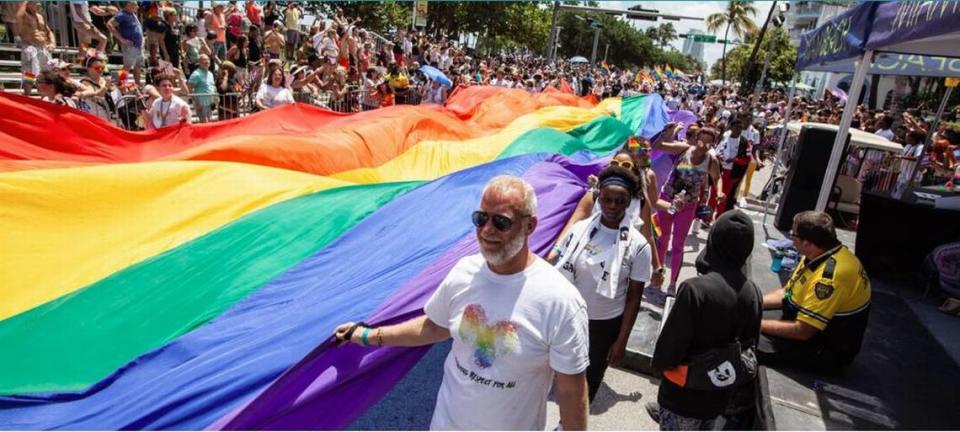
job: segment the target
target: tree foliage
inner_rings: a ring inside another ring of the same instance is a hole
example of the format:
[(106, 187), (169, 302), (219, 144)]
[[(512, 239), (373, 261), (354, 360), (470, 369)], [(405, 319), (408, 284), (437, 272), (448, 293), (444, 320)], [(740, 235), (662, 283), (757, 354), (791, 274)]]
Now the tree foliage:
[[(540, 55), (546, 52), (552, 17), (551, 3), (528, 2), (475, 1), (469, 2), (429, 2), (426, 33), (446, 36), (455, 39), (464, 34), (476, 34), (479, 40), (478, 50), (493, 52), (502, 49), (525, 47)], [(579, 11), (561, 10), (557, 20), (560, 27), (558, 56), (565, 58), (578, 55), (590, 58), (595, 30), (587, 23), (587, 17), (602, 25), (597, 57), (599, 63), (607, 50), (607, 63), (628, 67), (668, 63), (687, 72), (699, 69), (696, 61), (668, 48), (670, 43), (677, 38), (677, 31), (670, 22), (648, 29), (648, 33), (635, 29), (630, 20), (604, 14), (587, 13)], [(413, 3), (398, 1), (373, 2), (356, 0), (349, 1), (307, 2), (310, 12), (328, 15), (342, 10), (345, 15), (363, 17), (362, 25), (382, 35), (386, 35), (400, 29), (410, 29)], [(578, 2), (582, 5), (597, 6), (589, 2)]]
[(733, 30), (733, 34), (743, 39), (750, 35), (757, 33), (757, 26), (750, 16), (756, 16), (757, 10), (751, 2), (730, 0), (726, 8), (723, 12), (719, 12), (709, 15), (706, 19), (707, 30), (712, 33), (715, 33), (721, 29), (725, 29), (723, 39), (723, 55), (721, 61), (721, 78), (726, 80), (726, 63), (728, 42), (730, 35), (730, 31)]
[[(779, 82), (784, 83), (789, 81), (795, 71), (794, 66), (797, 55), (797, 51), (790, 41), (788, 33), (783, 28), (770, 28), (761, 44), (757, 61), (763, 63), (767, 52), (771, 53), (770, 63), (768, 67), (764, 86), (770, 87), (773, 82)], [(757, 38), (756, 34), (752, 34), (747, 37), (746, 43), (733, 48), (727, 53), (726, 62), (727, 66), (726, 77), (728, 81), (739, 82), (746, 70), (749, 57)], [(711, 79), (719, 79), (722, 75), (722, 62), (716, 62), (711, 69)]]

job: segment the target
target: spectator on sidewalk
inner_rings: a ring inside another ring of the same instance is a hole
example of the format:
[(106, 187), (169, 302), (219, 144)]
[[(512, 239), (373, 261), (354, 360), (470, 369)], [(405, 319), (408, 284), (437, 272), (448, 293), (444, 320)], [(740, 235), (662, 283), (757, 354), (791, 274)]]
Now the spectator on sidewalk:
[[(724, 413), (736, 388), (735, 365), (724, 363), (714, 370), (702, 371), (694, 368), (696, 355), (725, 352), (725, 348), (737, 342), (740, 350), (755, 349), (759, 335), (762, 310), (760, 291), (743, 270), (753, 250), (754, 240), (753, 220), (739, 210), (726, 213), (717, 220), (708, 237), (706, 248), (701, 252), (696, 261), (698, 276), (680, 283), (674, 305), (667, 316), (657, 340), (652, 362), (653, 368), (665, 375), (658, 389), (659, 418), (660, 430), (711, 430), (717, 418)], [(706, 372), (714, 389), (692, 388), (691, 373)], [(752, 377), (742, 377), (745, 386), (754, 382)], [(733, 361), (738, 361), (740, 352), (735, 352)]]
[(2, 20), (5, 28), (6, 42), (12, 44), (16, 44), (19, 37), (19, 33), (16, 27), (17, 17), (22, 1), (5, 1), (0, 3), (0, 17)]
[(430, 427), (436, 430), (544, 430), (546, 426), (546, 405), (552, 382), (558, 405), (562, 430), (585, 430), (587, 426), (587, 394), (584, 373), (588, 365), (586, 304), (574, 287), (556, 270), (530, 250), (527, 239), (537, 227), (536, 195), (531, 185), (519, 177), (499, 176), (489, 181), (483, 192), (478, 211), (471, 214), (481, 253), (460, 259), (424, 306), (425, 315), (396, 325), (374, 328), (346, 322), (336, 328), (335, 335), (338, 340), (366, 346), (424, 346), (454, 339), (444, 365), (443, 377)]
[(212, 32), (215, 33), (215, 39), (211, 45), (215, 57), (220, 61), (225, 60), (227, 46), (226, 45), (226, 18), (224, 14), (224, 5), (221, 3), (215, 3), (213, 7), (213, 12), (207, 17), (206, 24), (206, 29), (208, 33)]
[(201, 124), (210, 121), (212, 107), (214, 96), (217, 92), (214, 75), (210, 70), (211, 59), (205, 55), (200, 55), (199, 68), (192, 73), (188, 80), (188, 85), (193, 96), (194, 108)]
[(178, 69), (183, 67), (180, 50), (181, 46), (181, 36), (182, 28), (179, 22), (175, 9), (171, 8), (164, 8), (162, 12), (163, 17), (163, 21), (158, 28), (162, 31), (162, 39), (161, 50), (162, 58)]
[(128, 1), (123, 4), (123, 9), (107, 23), (113, 36), (118, 40), (122, 47), (124, 69), (128, 70), (133, 72), (135, 82), (140, 83), (143, 59), (143, 45), (144, 41), (142, 27), (137, 16), (138, 4), (134, 1)]
[(97, 51), (102, 52), (106, 49), (107, 37), (94, 26), (90, 10), (89, 2), (85, 0), (77, 1), (75, 0), (70, 2), (70, 10), (73, 27), (76, 31), (81, 51), (92, 46), (93, 41), (96, 40), (96, 47)]
[(295, 58), (296, 52), (300, 45), (300, 21), (302, 17), (302, 13), (297, 2), (289, 2), (284, 12), (284, 22), (286, 26), (286, 57), (289, 62)]
[(263, 44), (267, 55), (266, 58), (268, 61), (277, 60), (282, 60), (284, 49), (286, 42), (284, 34), (283, 25), (282, 21), (278, 20), (273, 22), (272, 29), (265, 34)]
[(22, 82), (23, 94), (29, 96), (36, 79), (42, 71), (47, 69), (51, 58), (50, 52), (55, 46), (55, 35), (48, 26), (37, 1), (26, 1), (21, 4), (17, 14), (17, 21), (15, 26), (18, 31), (22, 46), (21, 55), (22, 72), (23, 76)]
[(223, 120), (237, 118), (239, 114), (240, 81), (238, 78), (238, 68), (230, 61), (225, 61), (220, 69), (217, 81), (217, 90), (221, 99), (217, 109), (218, 115), (218, 120)]

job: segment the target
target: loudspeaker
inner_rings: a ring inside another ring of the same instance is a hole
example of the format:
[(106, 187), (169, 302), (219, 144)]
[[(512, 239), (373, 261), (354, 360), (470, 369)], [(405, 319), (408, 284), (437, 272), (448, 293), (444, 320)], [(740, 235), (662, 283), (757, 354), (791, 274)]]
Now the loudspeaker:
[[(798, 213), (807, 210), (813, 210), (816, 206), (837, 131), (811, 125), (802, 127), (794, 150), (795, 154), (786, 160), (793, 160), (787, 174), (775, 220), (775, 227), (781, 230), (788, 231), (792, 228), (793, 217)], [(849, 140), (849, 134), (843, 145), (846, 151)]]

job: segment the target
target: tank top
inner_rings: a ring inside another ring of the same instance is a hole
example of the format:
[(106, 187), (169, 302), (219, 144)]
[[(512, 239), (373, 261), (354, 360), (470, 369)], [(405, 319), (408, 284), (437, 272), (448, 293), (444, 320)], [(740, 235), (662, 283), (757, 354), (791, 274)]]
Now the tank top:
[(710, 156), (705, 154), (703, 161), (698, 165), (692, 164), (692, 155), (693, 149), (691, 148), (682, 154), (675, 164), (669, 175), (667, 180), (664, 184), (662, 192), (670, 199), (682, 191), (686, 191), (687, 197), (699, 197), (706, 182), (706, 179), (709, 174)]
[(259, 42), (251, 38), (249, 41), (248, 48), (249, 52), (248, 57), (249, 62), (259, 62), (262, 58), (262, 50)]
[(248, 65), (248, 58), (247, 54), (243, 50), (238, 47), (238, 54), (234, 62), (235, 66), (239, 68), (246, 68)]

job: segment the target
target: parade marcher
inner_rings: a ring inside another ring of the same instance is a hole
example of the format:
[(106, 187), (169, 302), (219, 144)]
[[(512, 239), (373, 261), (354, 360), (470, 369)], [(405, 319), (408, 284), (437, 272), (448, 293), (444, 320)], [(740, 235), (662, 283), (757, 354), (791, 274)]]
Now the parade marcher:
[(159, 90), (161, 97), (155, 100), (147, 112), (147, 120), (146, 122), (148, 129), (156, 129), (183, 124), (191, 124), (191, 111), (188, 103), (174, 94), (175, 78), (169, 75), (161, 75), (155, 82)]
[(54, 70), (43, 70), (37, 80), (38, 92), (43, 100), (54, 104), (77, 108), (73, 98), (76, 89), (73, 85)]
[(652, 251), (647, 241), (633, 226), (628, 211), (641, 186), (638, 178), (629, 168), (613, 165), (601, 171), (598, 177), (598, 213), (575, 224), (556, 249), (556, 266), (568, 280), (575, 285), (586, 302), (589, 321), (589, 350), (590, 364), (586, 371), (590, 402), (594, 400), (609, 364), (618, 365), (624, 357), (627, 343), (639, 312), (644, 284), (650, 281)]
[(697, 134), (697, 144), (692, 146), (684, 142), (664, 142), (675, 138), (677, 124), (668, 124), (659, 138), (652, 145), (653, 149), (676, 155), (677, 159), (661, 190), (658, 208), (667, 208), (657, 212), (657, 219), (661, 229), (661, 234), (657, 247), (661, 262), (665, 261), (667, 250), (671, 252), (669, 294), (674, 291), (683, 261), (683, 247), (694, 219), (705, 205), (708, 195), (708, 179), (721, 183), (719, 162), (709, 154), (709, 150), (717, 139), (717, 131), (711, 128), (701, 128)]
[(524, 180), (511, 176), (499, 176), (489, 181), (483, 192), (479, 208), (472, 216), (481, 254), (465, 257), (456, 264), (424, 306), (425, 315), (397, 325), (373, 328), (351, 323), (340, 324), (335, 333), (337, 339), (367, 346), (423, 346), (453, 338), (453, 344), (444, 364), (444, 373), (431, 423), (431, 429), (470, 430), (490, 429), (505, 430), (544, 430), (546, 426), (546, 402), (552, 384), (559, 405), (560, 421), (564, 430), (585, 430), (587, 426), (587, 393), (584, 373), (588, 363), (587, 341), (588, 333), (586, 305), (574, 286), (545, 261), (529, 251), (528, 238), (537, 227), (536, 196), (532, 187)]
[(734, 116), (729, 121), (730, 128), (722, 137), (716, 149), (717, 156), (720, 161), (722, 169), (722, 188), (717, 188), (724, 199), (718, 199), (716, 214), (718, 216), (732, 209), (737, 201), (737, 192), (740, 184), (745, 176), (752, 158), (751, 140), (746, 132), (745, 117)]
[(764, 319), (761, 326), (762, 335), (757, 355), (762, 365), (786, 365), (808, 370), (831, 372), (839, 370), (851, 363), (859, 351), (867, 325), (871, 296), (870, 282), (858, 258), (837, 240), (832, 218), (824, 212), (804, 211), (794, 217), (791, 235), (794, 245), (803, 257), (784, 287), (764, 295), (764, 308), (783, 310), (780, 320)]
[[(635, 146), (631, 143), (640, 143), (634, 138), (629, 138), (626, 148), (617, 152), (611, 160), (610, 166), (619, 166), (632, 171), (639, 180), (640, 185), (626, 212), (630, 224), (644, 236), (651, 248), (652, 256), (652, 267), (653, 271), (650, 282), (652, 286), (661, 287), (665, 271), (659, 258), (656, 247), (654, 226), (652, 222), (653, 209), (650, 204), (655, 203), (651, 197), (656, 198), (656, 180), (655, 175), (649, 167), (649, 157), (639, 155), (644, 148), (649, 152), (649, 147), (644, 147), (638, 144)], [(591, 189), (587, 191), (578, 203), (572, 215), (558, 236), (560, 240), (564, 239), (576, 223), (600, 214), (600, 207), (597, 203), (599, 198), (599, 192), (596, 188), (596, 177), (590, 176)], [(557, 248), (547, 254), (547, 260), (552, 261), (557, 258)]]
[(104, 76), (104, 60), (99, 52), (91, 51), (87, 55), (83, 63), (87, 73), (79, 79), (80, 87), (75, 96), (77, 100), (77, 108), (107, 121), (111, 121), (111, 108), (107, 99), (109, 94), (114, 89), (114, 84), (109, 76)]
[[(743, 270), (753, 250), (754, 238), (753, 220), (739, 210), (725, 213), (717, 220), (707, 239), (707, 244), (696, 260), (698, 276), (684, 281), (679, 288), (674, 306), (666, 317), (652, 359), (653, 368), (664, 375), (658, 393), (660, 430), (711, 430), (715, 421), (726, 409), (737, 386), (752, 386), (755, 377), (736, 375), (744, 352), (753, 353), (759, 336), (762, 308), (760, 291)], [(705, 355), (724, 361), (714, 369), (710, 363), (703, 369)], [(707, 381), (699, 373), (705, 373), (710, 382), (706, 385), (697, 385), (697, 381)], [(748, 356), (754, 362), (744, 367), (756, 371), (755, 357)]]

